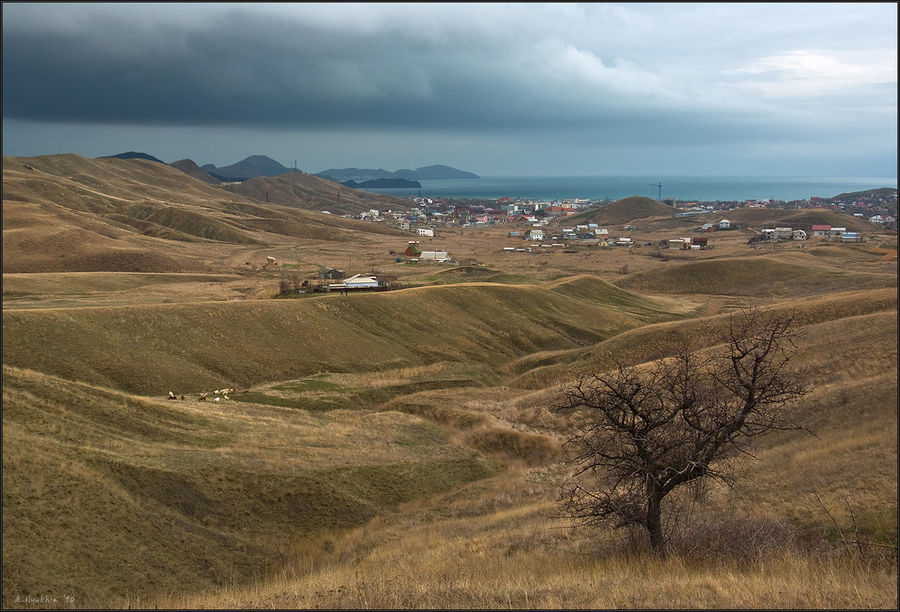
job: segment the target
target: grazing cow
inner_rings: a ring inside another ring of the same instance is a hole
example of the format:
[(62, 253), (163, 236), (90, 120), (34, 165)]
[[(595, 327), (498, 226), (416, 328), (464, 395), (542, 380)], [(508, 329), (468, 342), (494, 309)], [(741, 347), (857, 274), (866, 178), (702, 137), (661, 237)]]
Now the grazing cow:
[(169, 391), (168, 398), (170, 400), (177, 400), (177, 396), (171, 391)]

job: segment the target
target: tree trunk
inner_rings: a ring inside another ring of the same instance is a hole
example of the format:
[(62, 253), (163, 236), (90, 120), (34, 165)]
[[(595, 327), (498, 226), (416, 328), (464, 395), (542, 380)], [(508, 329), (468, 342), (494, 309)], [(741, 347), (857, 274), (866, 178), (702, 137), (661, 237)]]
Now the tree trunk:
[(664, 557), (665, 555), (661, 516), (661, 507), (662, 495), (655, 491), (648, 493), (648, 500), (646, 520), (646, 527), (648, 531), (651, 547), (654, 553), (660, 557)]

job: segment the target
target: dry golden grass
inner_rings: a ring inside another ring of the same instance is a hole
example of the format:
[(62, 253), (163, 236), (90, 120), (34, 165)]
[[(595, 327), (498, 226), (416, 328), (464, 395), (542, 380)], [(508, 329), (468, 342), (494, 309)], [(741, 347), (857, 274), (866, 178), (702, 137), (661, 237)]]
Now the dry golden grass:
[[(450, 229), (422, 243), (476, 264), (456, 268), (394, 262), (410, 236), (378, 225), (268, 204), (216, 188), (157, 163), (51, 156), (4, 159), (3, 460), (3, 607), (600, 608), (897, 608), (897, 342), (896, 237), (882, 237), (875, 247), (809, 244), (750, 248), (744, 231), (714, 233), (708, 251), (581, 248), (572, 252), (502, 253), (509, 227)], [(749, 304), (794, 312), (805, 333), (796, 362), (812, 372), (812, 391), (791, 410), (812, 432), (783, 432), (760, 439), (735, 491), (710, 486), (665, 560), (651, 558), (637, 538), (575, 529), (551, 516), (565, 469), (557, 463), (567, 423), (546, 409), (578, 371), (607, 367), (610, 351), (629, 364), (654, 359)], [(278, 266), (263, 267), (267, 254), (285, 262), (299, 245), (304, 275), (328, 264), (352, 272), (380, 269), (412, 287), (391, 293), (276, 300)], [(691, 224), (673, 218), (647, 217), (635, 221), (635, 237), (652, 241), (689, 232)], [(195, 392), (235, 386), (229, 402), (197, 402)], [(746, 211), (748, 225), (770, 222), (777, 211)], [(57, 597), (56, 606), (15, 601), (44, 594)], [(332, 208), (298, 190), (290, 194), (316, 207)], [(169, 390), (190, 395), (184, 402), (162, 400)]]

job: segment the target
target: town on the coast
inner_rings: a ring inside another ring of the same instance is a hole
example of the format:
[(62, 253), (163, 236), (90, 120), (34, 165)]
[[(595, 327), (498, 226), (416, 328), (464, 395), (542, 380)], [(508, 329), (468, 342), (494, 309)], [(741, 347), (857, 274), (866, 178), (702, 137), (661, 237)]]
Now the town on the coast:
[[(626, 248), (653, 247), (662, 249), (701, 250), (709, 247), (709, 233), (743, 228), (726, 217), (729, 211), (747, 208), (798, 210), (809, 209), (828, 210), (846, 214), (875, 224), (888, 231), (896, 230), (897, 189), (880, 188), (828, 198), (815, 196), (802, 200), (786, 201), (773, 199), (733, 201), (646, 200), (672, 208), (676, 217), (692, 217), (696, 215), (722, 215), (717, 222), (698, 222), (691, 236), (675, 235), (661, 240), (647, 241), (640, 238), (629, 223), (603, 227), (599, 223), (576, 221), (566, 222), (567, 217), (584, 217), (578, 213), (611, 205), (610, 201), (579, 198), (549, 201), (520, 199), (506, 197), (490, 200), (419, 196), (409, 197), (410, 206), (404, 210), (369, 210), (352, 216), (361, 220), (386, 224), (412, 234), (405, 247), (389, 252), (399, 263), (460, 264), (449, 251), (426, 248), (422, 242), (461, 228), (507, 225), (506, 242), (497, 249), (508, 253), (530, 253), (558, 249), (569, 253), (576, 247)], [(346, 276), (344, 271), (322, 266), (315, 280), (288, 274), (292, 267), (299, 269), (300, 262), (282, 264), (280, 285), (281, 295), (318, 292), (383, 291), (400, 287), (396, 280), (371, 273)], [(846, 227), (818, 224), (802, 228), (775, 225), (771, 227), (762, 226), (749, 240), (750, 244), (816, 239), (829, 242), (858, 243), (864, 240), (862, 234)]]

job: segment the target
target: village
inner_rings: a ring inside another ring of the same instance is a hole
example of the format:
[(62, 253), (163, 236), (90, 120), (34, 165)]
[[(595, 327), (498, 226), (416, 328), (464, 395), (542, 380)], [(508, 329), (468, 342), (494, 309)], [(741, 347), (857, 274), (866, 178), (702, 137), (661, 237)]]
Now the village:
[[(515, 199), (507, 197), (491, 200), (444, 199), (418, 196), (409, 198), (411, 208), (406, 211), (388, 211), (369, 210), (354, 216), (362, 220), (387, 223), (402, 230), (408, 230), (459, 227), (475, 227), (509, 223), (525, 225), (547, 226), (555, 219), (572, 215), (589, 208), (601, 207), (611, 202), (604, 200), (597, 201), (581, 198), (548, 201)], [(897, 189), (877, 189), (833, 198), (812, 197), (802, 200), (787, 201), (771, 199), (763, 200), (751, 199), (740, 201), (693, 201), (666, 199), (661, 202), (676, 210), (677, 217), (711, 213), (725, 214), (730, 210), (743, 208), (800, 209), (820, 208), (848, 214), (880, 225), (886, 230), (896, 230)]]
[[(657, 235), (644, 238), (634, 235), (635, 227), (630, 224), (601, 228), (597, 222), (549, 227), (551, 217), (523, 214), (518, 217), (502, 215), (491, 221), (496, 211), (489, 210), (475, 222), (490, 225), (502, 223), (517, 227), (505, 232), (505, 240), (494, 248), (495, 252), (509, 254), (535, 254), (556, 251), (569, 254), (610, 249), (639, 249), (649, 247), (659, 254), (663, 250), (692, 251), (713, 248), (710, 242), (711, 235), (745, 229), (725, 217), (716, 223), (702, 223), (689, 230), (692, 236), (676, 235), (660, 239)], [(299, 270), (299, 259), (294, 264), (282, 263), (279, 285), (281, 296), (338, 292), (342, 294), (399, 289), (405, 287), (396, 277), (377, 272), (359, 273), (347, 276), (344, 270), (319, 265), (317, 275), (304, 278), (290, 270)], [(420, 239), (408, 240), (406, 246), (388, 251), (393, 263), (416, 265), (479, 265), (478, 261), (468, 258), (464, 262), (445, 249), (426, 248), (422, 241), (449, 236), (463, 230), (446, 227), (410, 227), (405, 220), (400, 226)], [(814, 224), (808, 230), (786, 226), (763, 227), (753, 232), (746, 244), (755, 248), (760, 245), (773, 245), (790, 241), (802, 248), (804, 240), (832, 243), (859, 243), (865, 240), (860, 232), (837, 226)], [(269, 264), (278, 267), (274, 257), (269, 257)]]

